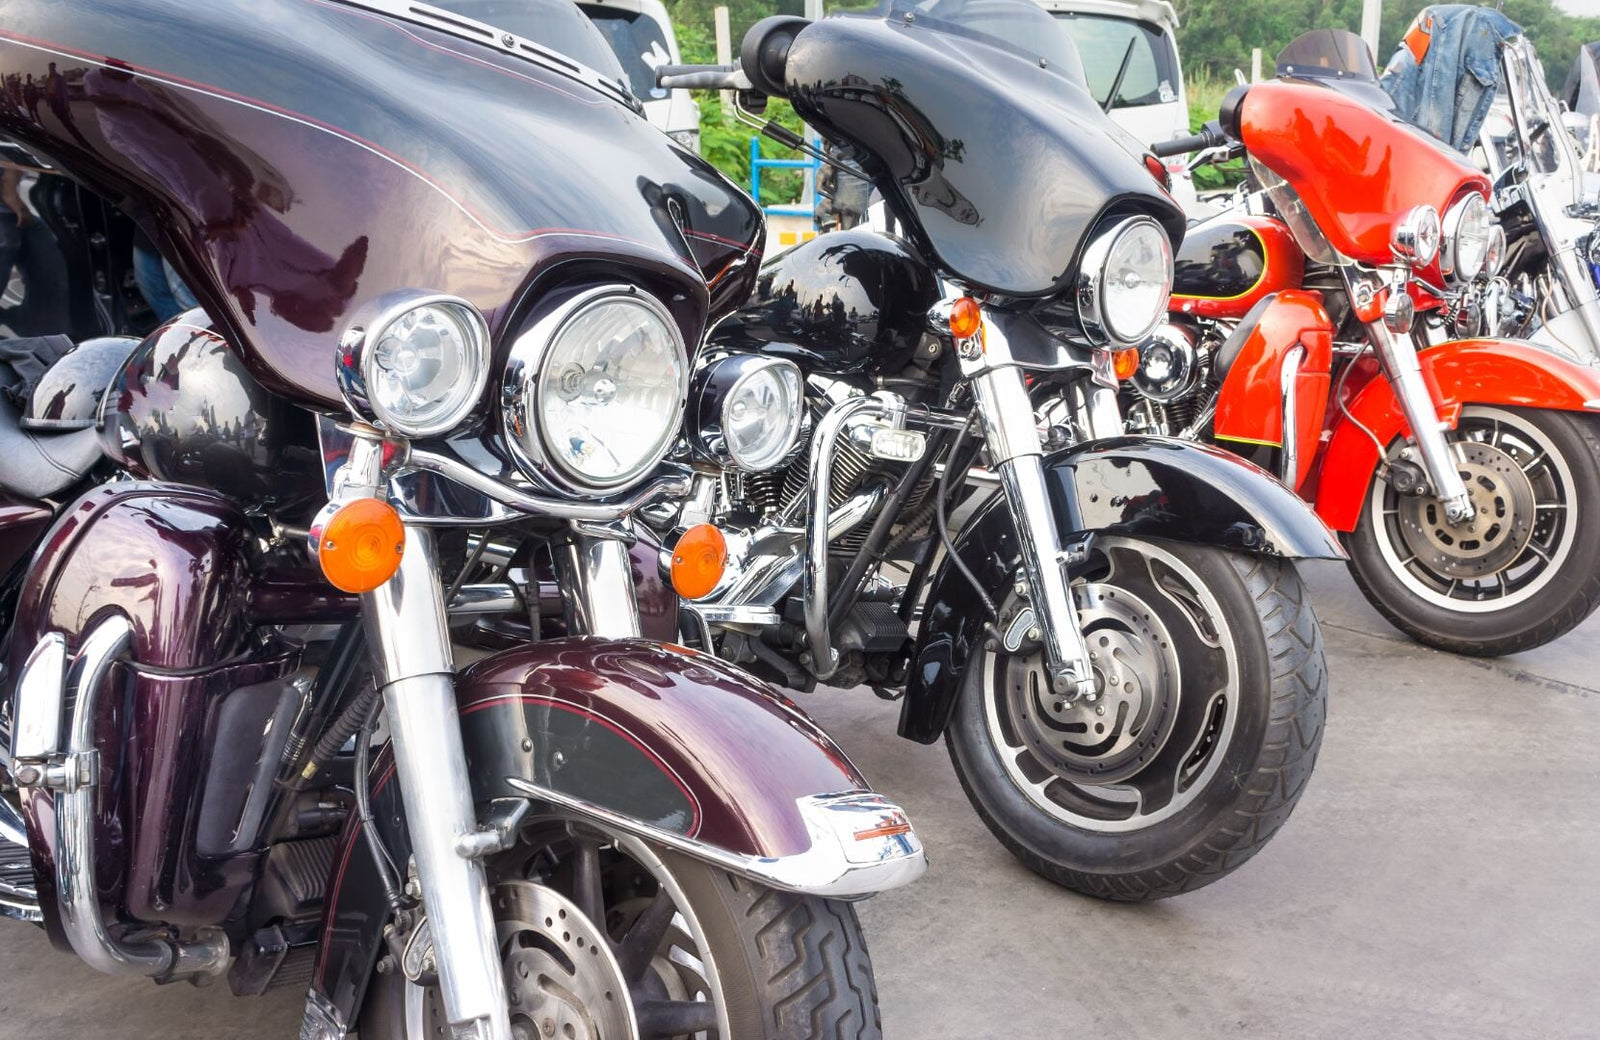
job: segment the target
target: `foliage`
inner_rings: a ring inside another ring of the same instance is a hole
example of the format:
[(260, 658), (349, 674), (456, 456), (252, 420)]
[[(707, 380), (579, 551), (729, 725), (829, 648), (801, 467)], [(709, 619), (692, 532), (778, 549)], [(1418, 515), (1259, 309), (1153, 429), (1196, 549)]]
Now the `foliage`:
[[(701, 153), (711, 162), (742, 187), (748, 188), (750, 180), (750, 139), (758, 135), (756, 129), (736, 120), (732, 114), (724, 112), (719, 93), (700, 90), (694, 95), (700, 109)], [(705, 24), (694, 21), (676, 22), (675, 29), (682, 58), (686, 63), (711, 63), (716, 60), (714, 38), (708, 4)], [(770, 170), (763, 171), (761, 183), (762, 205), (791, 204), (797, 202), (804, 181), (800, 171)], [(765, 117), (798, 133), (802, 127), (799, 118), (786, 102), (774, 99), (769, 102)], [(799, 158), (796, 154), (764, 136), (760, 145), (763, 158)], [(702, 0), (679, 0), (679, 8)], [(752, 0), (747, 0), (746, 7), (767, 7)], [(762, 10), (755, 18), (764, 17), (767, 12)]]
[[(1235, 84), (1232, 75), (1225, 79), (1203, 71), (1190, 77), (1185, 84), (1190, 114), (1190, 133), (1198, 133), (1205, 122), (1216, 119), (1224, 95)], [(1194, 171), (1194, 183), (1198, 191), (1212, 191), (1233, 186), (1244, 179), (1244, 160), (1235, 160), (1224, 164), (1212, 164)]]
[[(1275, 54), (1302, 32), (1316, 28), (1345, 28), (1359, 33), (1363, 0), (1175, 0), (1181, 23), (1178, 38), (1186, 72), (1191, 78), (1205, 73), (1230, 78), (1235, 68), (1248, 71), (1252, 47), (1263, 49), (1264, 71), (1270, 76)], [(1552, 89), (1560, 88), (1582, 42), (1600, 40), (1600, 18), (1567, 15), (1555, 7), (1553, 0), (1505, 0), (1504, 14), (1521, 25), (1538, 52)], [(1423, 0), (1386, 0), (1382, 11), (1377, 62), (1380, 68), (1388, 61), (1416, 13), (1428, 4)]]

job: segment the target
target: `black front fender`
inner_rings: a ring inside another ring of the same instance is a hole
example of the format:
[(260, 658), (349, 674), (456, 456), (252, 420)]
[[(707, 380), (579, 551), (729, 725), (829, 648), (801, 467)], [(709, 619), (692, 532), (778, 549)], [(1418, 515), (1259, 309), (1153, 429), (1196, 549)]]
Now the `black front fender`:
[[(1166, 437), (1119, 437), (1070, 448), (1045, 460), (1046, 477), (1057, 516), (1069, 516), (1068, 495), (1075, 496), (1084, 531), (1206, 544), (1246, 553), (1301, 558), (1343, 559), (1344, 554), (1335, 536), (1304, 501), (1261, 468), (1211, 446)], [(937, 740), (945, 729), (969, 661), (983, 637), (983, 621), (966, 578), (946, 560), (931, 581), (899, 723), (900, 735), (926, 744)], [(1001, 495), (996, 495), (978, 509), (956, 539), (955, 551), (988, 591), (1002, 590), (1015, 576), (1019, 554), (1014, 523)]]

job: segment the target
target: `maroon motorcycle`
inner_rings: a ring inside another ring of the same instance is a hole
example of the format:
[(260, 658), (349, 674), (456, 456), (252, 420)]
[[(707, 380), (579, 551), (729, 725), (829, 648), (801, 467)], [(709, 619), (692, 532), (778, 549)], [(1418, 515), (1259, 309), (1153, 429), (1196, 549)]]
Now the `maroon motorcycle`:
[[(692, 343), (751, 291), (762, 217), (731, 182), (648, 126), (602, 38), (565, 0), (525, 0), (515, 22), (478, 23), (470, 0), (438, 8), (377, 0), (0, 0), (0, 132), (37, 167), (71, 179), (136, 221), (202, 303), (143, 339), (96, 339), (9, 388), (23, 406), (0, 400), (0, 604), (7, 696), (0, 906), (100, 970), (166, 981), (226, 976), (241, 995), (287, 984), (310, 987), (301, 1038), (794, 1036), (879, 1036), (873, 979), (851, 900), (914, 880), (926, 861), (903, 812), (875, 793), (835, 744), (787, 700), (725, 663), (671, 644), (677, 605), (629, 518), (644, 505), (688, 491), (687, 469), (667, 458), (683, 421)], [(621, 346), (624, 362), (599, 364), (597, 351)]]

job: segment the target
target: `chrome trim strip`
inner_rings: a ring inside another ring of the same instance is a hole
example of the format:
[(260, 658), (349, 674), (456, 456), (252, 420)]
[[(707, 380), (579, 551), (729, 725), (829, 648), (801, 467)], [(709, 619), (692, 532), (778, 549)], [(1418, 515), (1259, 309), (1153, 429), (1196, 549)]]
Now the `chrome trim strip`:
[[(506, 777), (507, 784), (531, 798), (547, 802), (592, 821), (720, 867), (776, 889), (831, 898), (859, 898), (907, 885), (923, 875), (928, 863), (920, 841), (900, 808), (873, 791), (805, 797), (797, 801), (814, 843), (803, 853), (782, 857), (761, 857), (737, 853), (651, 825), (583, 800), (518, 777)], [(891, 819), (906, 826), (905, 831), (879, 838), (860, 836), (871, 824)]]
[(1281, 416), (1281, 430), (1280, 481), (1292, 490), (1297, 487), (1298, 465), (1298, 424), (1296, 382), (1306, 351), (1303, 345), (1297, 344), (1285, 354), (1280, 368)]
[(125, 618), (113, 615), (89, 633), (68, 672), (67, 685), (76, 694), (70, 736), (55, 803), (57, 839), (56, 882), (62, 928), (76, 954), (90, 966), (108, 974), (148, 976), (163, 980), (196, 975), (217, 976), (226, 970), (230, 954), (226, 933), (216, 928), (199, 928), (194, 939), (179, 942), (164, 938), (119, 942), (109, 935), (101, 915), (97, 887), (95, 836), (98, 754), (93, 739), (98, 705), (112, 667), (131, 643), (132, 627)]
[(64, 699), (66, 659), (66, 642), (61, 634), (52, 632), (43, 636), (30, 652), (20, 673), (16, 689), (12, 760), (41, 758), (54, 754), (59, 750)]
[(457, 589), (446, 610), (450, 616), (493, 615), (513, 613), (519, 613), (524, 609), (523, 598), (514, 584), (507, 582), (496, 584), (467, 584)]

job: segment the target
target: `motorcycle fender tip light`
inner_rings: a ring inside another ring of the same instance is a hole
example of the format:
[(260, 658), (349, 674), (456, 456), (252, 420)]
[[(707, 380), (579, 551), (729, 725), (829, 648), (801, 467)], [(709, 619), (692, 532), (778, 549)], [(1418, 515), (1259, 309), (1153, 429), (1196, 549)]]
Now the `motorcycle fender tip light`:
[(856, 841), (864, 841), (896, 837), (911, 833), (912, 827), (906, 816), (898, 811), (882, 816), (876, 825), (854, 832), (853, 836)]
[(399, 569), (405, 547), (405, 528), (398, 512), (387, 502), (373, 498), (362, 498), (339, 504), (329, 503), (310, 531), (312, 552), (327, 580), (339, 590), (351, 593), (371, 592), (385, 584)]
[(720, 530), (711, 524), (700, 524), (686, 530), (673, 548), (670, 572), (672, 585), (679, 595), (690, 600), (700, 599), (714, 591), (725, 573), (728, 557), (726, 539)]
[(949, 317), (949, 327), (952, 335), (958, 340), (970, 340), (982, 331), (982, 310), (978, 301), (968, 296), (962, 296), (954, 301), (951, 307)]
[(1114, 374), (1119, 381), (1126, 381), (1131, 379), (1138, 373), (1140, 360), (1140, 352), (1136, 346), (1114, 352), (1112, 360)]
[(874, 457), (882, 460), (907, 463), (916, 461), (922, 457), (926, 447), (926, 435), (919, 431), (881, 427), (873, 431), (868, 451)]

